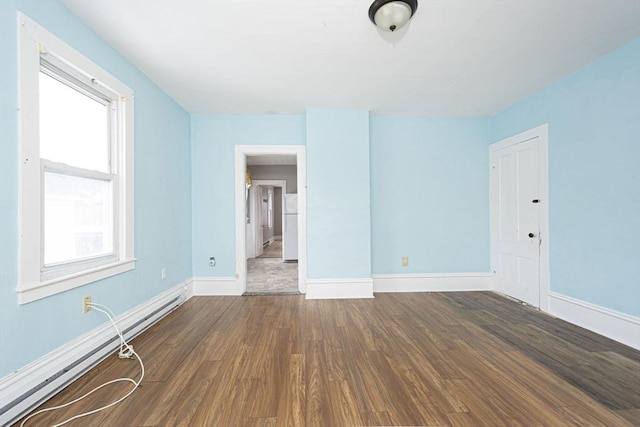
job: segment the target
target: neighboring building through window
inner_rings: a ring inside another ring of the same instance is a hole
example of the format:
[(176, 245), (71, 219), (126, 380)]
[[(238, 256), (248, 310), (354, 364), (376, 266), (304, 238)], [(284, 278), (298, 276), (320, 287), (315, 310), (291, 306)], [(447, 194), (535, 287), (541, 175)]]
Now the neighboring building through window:
[(20, 115), (22, 172), (21, 177), (21, 280), (18, 287), (19, 301), (24, 303), (114, 275), (134, 268), (133, 245), (133, 92), (126, 86), (25, 16), (19, 14), (20, 32)]

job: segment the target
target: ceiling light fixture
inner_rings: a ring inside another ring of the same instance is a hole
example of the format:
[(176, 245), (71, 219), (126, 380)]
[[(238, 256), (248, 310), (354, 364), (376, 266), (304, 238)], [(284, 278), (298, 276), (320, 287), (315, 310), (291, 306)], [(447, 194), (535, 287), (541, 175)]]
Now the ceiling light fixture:
[(369, 9), (369, 18), (381, 30), (393, 32), (403, 27), (411, 18), (417, 9), (418, 5), (417, 0), (374, 0)]

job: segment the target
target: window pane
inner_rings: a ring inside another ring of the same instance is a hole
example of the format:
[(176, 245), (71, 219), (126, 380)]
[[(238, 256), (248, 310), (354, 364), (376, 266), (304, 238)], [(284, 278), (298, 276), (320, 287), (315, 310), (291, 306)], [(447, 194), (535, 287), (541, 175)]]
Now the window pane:
[(40, 157), (56, 162), (62, 163), (86, 169), (109, 172), (109, 122), (108, 107), (73, 88), (51, 77), (40, 71), (39, 85), (40, 107)]
[(107, 181), (77, 177), (46, 171), (44, 175), (44, 259), (45, 265), (107, 254), (114, 252), (113, 235), (113, 214), (111, 182)]

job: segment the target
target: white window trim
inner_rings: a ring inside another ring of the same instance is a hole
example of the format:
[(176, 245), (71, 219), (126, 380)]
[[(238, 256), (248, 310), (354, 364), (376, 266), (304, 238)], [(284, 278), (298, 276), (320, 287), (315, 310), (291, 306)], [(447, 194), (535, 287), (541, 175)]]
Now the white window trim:
[[(20, 151), (19, 214), (20, 246), (19, 254), (18, 301), (21, 305), (30, 302), (112, 276), (135, 268), (134, 245), (133, 143), (134, 95), (132, 90), (81, 54), (73, 49), (23, 14), (18, 12), (19, 113)], [(118, 255), (112, 262), (98, 266), (87, 265), (87, 269), (48, 279), (42, 273), (41, 268), (43, 264), (41, 247), (42, 223), (41, 170), (42, 166), (39, 155), (39, 115), (38, 92), (40, 65), (40, 55), (43, 50), (96, 81), (102, 86), (120, 95), (118, 110), (118, 121), (125, 124), (117, 137), (122, 141), (112, 160), (118, 163), (118, 190), (114, 189), (115, 202), (119, 207), (114, 217), (117, 222), (115, 241)]]

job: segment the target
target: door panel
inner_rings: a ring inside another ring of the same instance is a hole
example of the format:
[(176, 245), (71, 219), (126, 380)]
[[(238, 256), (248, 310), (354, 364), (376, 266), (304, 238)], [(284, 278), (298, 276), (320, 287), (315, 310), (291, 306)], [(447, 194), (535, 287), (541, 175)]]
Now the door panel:
[(539, 271), (540, 261), (539, 218), (538, 205), (535, 201), (539, 196), (538, 138), (534, 138), (491, 152), (492, 182), (493, 191), (492, 208), (496, 215), (496, 261), (495, 266), (496, 290), (528, 303), (536, 307), (540, 307), (540, 288)]

